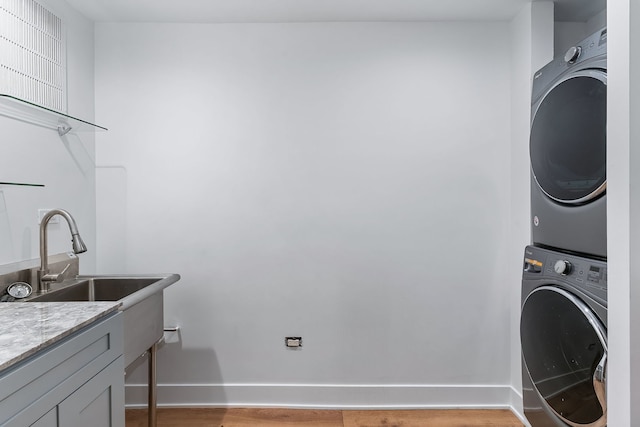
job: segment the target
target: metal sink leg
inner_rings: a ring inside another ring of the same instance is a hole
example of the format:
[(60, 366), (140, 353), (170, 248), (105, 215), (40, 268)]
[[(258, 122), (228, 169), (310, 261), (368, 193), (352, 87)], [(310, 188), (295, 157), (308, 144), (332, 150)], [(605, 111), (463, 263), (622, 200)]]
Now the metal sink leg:
[(148, 377), (148, 427), (157, 427), (157, 379), (156, 375), (157, 371), (157, 349), (163, 338), (154, 343), (149, 350)]
[[(159, 347), (164, 341), (164, 334), (160, 339), (156, 341), (148, 351), (149, 355), (148, 372), (148, 427), (157, 427), (157, 351)], [(179, 326), (173, 326), (171, 327), (165, 327), (163, 331), (166, 332), (179, 332), (180, 328)]]

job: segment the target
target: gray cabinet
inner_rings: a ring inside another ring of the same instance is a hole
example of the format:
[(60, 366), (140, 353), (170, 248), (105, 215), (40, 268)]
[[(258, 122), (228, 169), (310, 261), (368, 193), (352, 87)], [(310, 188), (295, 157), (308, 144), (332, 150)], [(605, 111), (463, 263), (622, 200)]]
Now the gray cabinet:
[(55, 427), (59, 426), (57, 414), (57, 406), (48, 412), (41, 418), (30, 426), (33, 427)]
[(87, 327), (64, 340), (38, 353), (17, 365), (0, 373), (0, 426), (23, 427), (27, 426), (46, 427), (87, 427), (124, 427), (124, 375), (122, 314), (118, 313)]
[(58, 405), (58, 417), (60, 426), (69, 427), (107, 427), (124, 426), (124, 419), (120, 419), (124, 413), (124, 372), (123, 357), (120, 357)]

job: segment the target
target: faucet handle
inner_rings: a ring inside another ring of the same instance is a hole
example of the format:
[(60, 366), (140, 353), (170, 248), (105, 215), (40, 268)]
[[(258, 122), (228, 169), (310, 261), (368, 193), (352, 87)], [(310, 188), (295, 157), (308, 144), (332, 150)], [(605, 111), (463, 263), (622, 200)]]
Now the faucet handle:
[(60, 273), (56, 274), (46, 274), (42, 276), (40, 280), (43, 282), (60, 282), (67, 271), (70, 268), (71, 264), (67, 264), (66, 266)]

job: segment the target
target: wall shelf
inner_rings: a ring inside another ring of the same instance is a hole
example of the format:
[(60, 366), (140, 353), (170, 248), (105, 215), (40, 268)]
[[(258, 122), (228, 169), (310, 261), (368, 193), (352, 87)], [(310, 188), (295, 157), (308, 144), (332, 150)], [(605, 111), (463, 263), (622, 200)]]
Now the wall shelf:
[(45, 185), (43, 184), (23, 183), (13, 182), (0, 182), (0, 186), (8, 185), (11, 186), (17, 186), (36, 187), (45, 187)]
[(107, 131), (108, 129), (81, 119), (43, 107), (10, 95), (0, 94), (0, 115), (47, 128), (56, 130), (61, 137), (68, 133), (99, 131)]

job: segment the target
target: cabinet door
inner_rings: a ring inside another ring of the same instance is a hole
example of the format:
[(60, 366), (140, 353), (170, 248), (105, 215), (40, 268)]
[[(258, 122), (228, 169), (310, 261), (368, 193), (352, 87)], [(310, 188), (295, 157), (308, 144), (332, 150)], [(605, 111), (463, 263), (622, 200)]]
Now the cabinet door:
[(58, 427), (57, 407), (51, 410), (29, 427)]
[(59, 425), (66, 427), (125, 427), (124, 412), (124, 372), (123, 357), (121, 356), (58, 405)]

